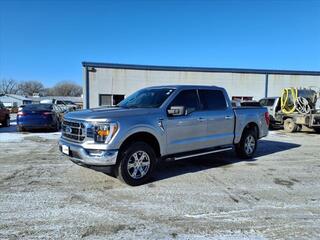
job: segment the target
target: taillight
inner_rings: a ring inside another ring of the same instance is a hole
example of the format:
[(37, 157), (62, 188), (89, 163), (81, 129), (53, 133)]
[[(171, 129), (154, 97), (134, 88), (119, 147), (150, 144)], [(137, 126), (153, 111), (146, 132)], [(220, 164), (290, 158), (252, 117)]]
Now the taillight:
[(17, 115), (20, 116), (24, 116), (27, 115), (23, 112), (18, 112)]
[(265, 119), (268, 126), (269, 126), (270, 122), (270, 117), (269, 112), (265, 112)]
[(42, 114), (46, 116), (48, 115), (52, 115), (52, 112), (43, 112)]

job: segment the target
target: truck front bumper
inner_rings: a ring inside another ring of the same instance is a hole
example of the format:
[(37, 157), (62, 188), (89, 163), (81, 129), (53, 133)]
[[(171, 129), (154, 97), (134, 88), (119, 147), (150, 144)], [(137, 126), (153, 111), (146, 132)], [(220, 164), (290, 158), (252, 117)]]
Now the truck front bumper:
[[(86, 149), (84, 148), (80, 145), (73, 143), (70, 142), (60, 138), (59, 143), (59, 150), (66, 156), (67, 156), (74, 162), (81, 165), (98, 166), (111, 166), (116, 164), (116, 163), (118, 152), (117, 150), (104, 150)], [(67, 154), (62, 150), (64, 149), (68, 149)]]

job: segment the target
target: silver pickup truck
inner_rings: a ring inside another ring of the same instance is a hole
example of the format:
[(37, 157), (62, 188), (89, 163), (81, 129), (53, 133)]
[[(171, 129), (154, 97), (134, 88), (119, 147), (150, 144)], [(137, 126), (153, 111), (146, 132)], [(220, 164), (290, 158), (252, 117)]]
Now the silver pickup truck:
[(269, 115), (266, 108), (256, 107), (232, 108), (227, 92), (223, 88), (211, 86), (180, 86), (171, 86), (151, 87), (139, 90), (128, 97), (114, 107), (106, 107), (66, 113), (62, 126), (62, 134), (59, 144), (60, 151), (71, 158), (71, 160), (79, 165), (95, 169), (111, 169), (119, 179), (130, 185), (139, 185), (147, 182), (155, 168), (156, 164), (163, 160), (176, 160), (235, 149), (240, 158), (252, 158), (257, 146), (257, 140), (268, 134)]

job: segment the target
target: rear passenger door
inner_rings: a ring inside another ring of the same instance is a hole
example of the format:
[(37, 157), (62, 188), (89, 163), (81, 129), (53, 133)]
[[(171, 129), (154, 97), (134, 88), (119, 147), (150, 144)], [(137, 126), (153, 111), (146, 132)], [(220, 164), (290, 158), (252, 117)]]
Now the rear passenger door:
[(213, 147), (232, 144), (234, 136), (234, 123), (235, 119), (234, 114), (232, 108), (227, 106), (226, 97), (223, 92), (224, 91), (218, 90), (203, 89), (198, 91), (201, 103), (203, 108), (206, 112), (207, 118), (207, 136), (206, 147)]
[(183, 106), (187, 109), (187, 114), (182, 116), (168, 116), (164, 123), (167, 133), (167, 154), (172, 154), (182, 152), (186, 152), (203, 148), (203, 143), (205, 140), (207, 133), (207, 125), (205, 113), (201, 111), (200, 106), (197, 90), (182, 90), (173, 100), (169, 105), (168, 109), (172, 106)]

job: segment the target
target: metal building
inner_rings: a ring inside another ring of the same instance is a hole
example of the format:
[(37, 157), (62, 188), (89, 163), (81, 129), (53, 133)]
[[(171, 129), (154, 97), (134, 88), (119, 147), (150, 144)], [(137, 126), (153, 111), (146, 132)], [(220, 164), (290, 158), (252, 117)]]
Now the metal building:
[(229, 94), (230, 98), (234, 98), (258, 100), (264, 97), (271, 96), (279, 96), (283, 88), (290, 87), (311, 87), (320, 88), (320, 71), (299, 71), (277, 70), (251, 69), (215, 68), (191, 67), (155, 66), (145, 65), (138, 65), (118, 64), (87, 62), (83, 62), (84, 84), (84, 108), (91, 108), (106, 105), (115, 105), (125, 97), (137, 90), (148, 86), (182, 84), (209, 85), (214, 85), (226, 88)]

